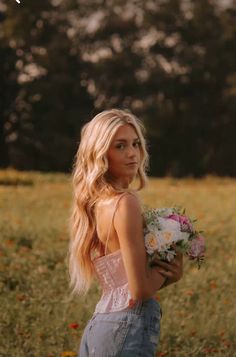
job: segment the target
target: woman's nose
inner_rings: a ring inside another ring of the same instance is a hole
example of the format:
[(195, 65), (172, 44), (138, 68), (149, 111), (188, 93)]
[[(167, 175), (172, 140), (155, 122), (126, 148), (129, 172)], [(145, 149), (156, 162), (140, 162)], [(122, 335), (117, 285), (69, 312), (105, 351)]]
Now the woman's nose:
[(135, 157), (136, 155), (136, 151), (134, 147), (132, 146), (128, 148), (128, 152), (127, 153), (128, 157)]

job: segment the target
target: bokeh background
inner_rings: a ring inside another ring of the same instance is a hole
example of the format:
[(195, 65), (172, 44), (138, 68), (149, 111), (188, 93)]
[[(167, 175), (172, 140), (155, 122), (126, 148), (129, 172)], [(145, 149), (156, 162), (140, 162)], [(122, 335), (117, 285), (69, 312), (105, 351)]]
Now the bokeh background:
[(101, 294), (100, 286), (95, 281), (86, 297), (73, 297), (69, 295), (67, 260), (68, 240), (68, 223), (72, 194), (70, 176), (74, 157), (80, 138), (80, 130), (83, 124), (104, 109), (117, 107), (130, 110), (142, 120), (147, 130), (147, 140), (150, 157), (149, 186), (140, 193), (145, 204), (154, 207), (165, 207), (177, 204), (186, 207), (186, 213), (197, 219), (197, 228), (204, 230), (207, 247), (206, 262), (200, 270), (185, 259), (184, 276), (180, 281), (156, 293), (163, 310), (161, 339), (157, 356), (177, 357), (196, 356), (236, 357), (235, 311), (236, 287), (235, 277), (236, 225), (235, 221), (236, 201), (236, 162), (235, 158), (236, 112), (236, 1), (216, 0), (127, 0), (45, 0), (41, 1), (21, 0), (19, 5), (16, 0), (0, 0), (0, 267), (0, 357), (76, 357), (81, 336)]
[(236, 131), (236, 1), (212, 0), (158, 0), (135, 1), (111, 0), (107, 1), (63, 0), (38, 1), (22, 0), (20, 5), (14, 0), (0, 1), (0, 99), (0, 167), (12, 166), (21, 170), (59, 171), (70, 172), (72, 158), (75, 153), (83, 123), (102, 110), (113, 107), (128, 108), (143, 120), (147, 129), (150, 151), (152, 155), (150, 175), (158, 176), (169, 175), (179, 177), (190, 175), (200, 177), (207, 174), (236, 176), (236, 168), (234, 139)]

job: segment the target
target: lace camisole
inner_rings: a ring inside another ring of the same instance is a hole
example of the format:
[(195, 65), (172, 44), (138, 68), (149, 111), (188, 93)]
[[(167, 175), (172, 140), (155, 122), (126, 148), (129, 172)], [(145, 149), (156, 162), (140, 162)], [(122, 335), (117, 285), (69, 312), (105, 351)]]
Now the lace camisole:
[(105, 255), (97, 258), (93, 259), (93, 263), (96, 275), (102, 289), (102, 295), (100, 299), (95, 308), (95, 313), (104, 313), (111, 312), (120, 311), (128, 307), (133, 306), (135, 302), (132, 298), (129, 290), (127, 277), (122, 257), (122, 254), (120, 249), (112, 253), (106, 255), (107, 245), (113, 221), (114, 216), (118, 203), (120, 199), (125, 193), (119, 196), (115, 204), (115, 208), (113, 213), (110, 227), (106, 241), (105, 248)]

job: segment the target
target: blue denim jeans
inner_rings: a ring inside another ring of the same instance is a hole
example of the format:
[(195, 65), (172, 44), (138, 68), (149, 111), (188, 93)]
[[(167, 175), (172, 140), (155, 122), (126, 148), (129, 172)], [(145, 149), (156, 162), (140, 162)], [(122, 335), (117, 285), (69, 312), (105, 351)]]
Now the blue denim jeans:
[(145, 357), (154, 357), (157, 351), (160, 331), (161, 309), (159, 304), (155, 299), (151, 298), (144, 301), (139, 301), (131, 307), (118, 312), (102, 313), (93, 314), (92, 318), (88, 322), (82, 335), (78, 357), (136, 357), (140, 356)]

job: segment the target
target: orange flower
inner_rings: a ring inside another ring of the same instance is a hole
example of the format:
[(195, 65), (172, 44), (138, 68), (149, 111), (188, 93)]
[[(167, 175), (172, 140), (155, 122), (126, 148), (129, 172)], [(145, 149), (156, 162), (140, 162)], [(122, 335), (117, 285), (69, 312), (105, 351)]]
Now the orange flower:
[(5, 245), (8, 246), (12, 246), (14, 243), (14, 241), (10, 239), (9, 239), (5, 241)]
[(210, 284), (210, 288), (213, 289), (217, 288), (217, 283), (216, 285), (215, 281), (212, 281)]
[(76, 323), (72, 323), (67, 326), (72, 329), (76, 329), (80, 326)]
[(62, 351), (61, 357), (76, 357), (77, 355), (77, 353), (72, 351), (64, 351), (63, 353)]
[(27, 299), (27, 296), (23, 294), (18, 294), (16, 297), (17, 300), (19, 301), (23, 301)]

